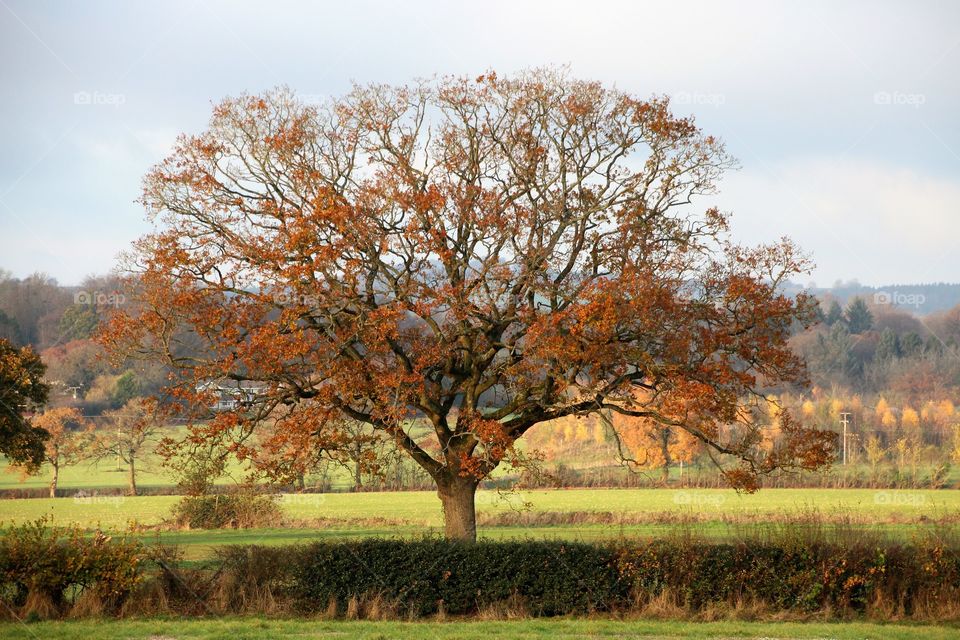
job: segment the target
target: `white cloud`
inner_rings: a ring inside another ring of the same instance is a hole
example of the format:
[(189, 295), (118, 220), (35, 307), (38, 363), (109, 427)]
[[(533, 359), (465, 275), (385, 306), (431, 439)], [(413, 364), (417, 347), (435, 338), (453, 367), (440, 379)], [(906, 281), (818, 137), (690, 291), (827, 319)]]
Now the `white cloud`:
[(838, 279), (859, 278), (866, 283), (881, 284), (945, 280), (956, 281), (957, 256), (960, 251), (960, 181), (923, 174), (914, 169), (863, 159), (835, 159), (827, 157), (810, 157), (784, 162), (764, 169), (752, 167), (730, 175), (725, 182), (721, 199), (723, 208), (734, 211), (733, 229), (737, 237), (748, 242), (769, 241), (787, 234), (813, 255), (818, 267), (814, 275), (820, 284), (829, 284)]

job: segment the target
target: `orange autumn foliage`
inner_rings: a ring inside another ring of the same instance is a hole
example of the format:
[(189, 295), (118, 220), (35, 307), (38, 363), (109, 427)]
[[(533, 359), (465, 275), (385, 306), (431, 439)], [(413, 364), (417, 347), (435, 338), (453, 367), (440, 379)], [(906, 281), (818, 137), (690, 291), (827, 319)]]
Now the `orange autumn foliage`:
[[(790, 241), (747, 249), (728, 238), (728, 216), (716, 209), (696, 210), (690, 200), (712, 192), (723, 171), (734, 164), (720, 141), (701, 132), (691, 119), (674, 116), (665, 98), (643, 99), (548, 68), (507, 77), (443, 78), (400, 87), (362, 86), (322, 107), (304, 105), (285, 89), (224, 100), (215, 110), (207, 132), (181, 138), (171, 156), (147, 174), (142, 200), (158, 226), (134, 248), (129, 265), (136, 282), (128, 305), (115, 316), (100, 340), (116, 353), (163, 359), (177, 369), (176, 396), (191, 407), (210, 403), (195, 390), (206, 379), (253, 381), (261, 385), (253, 402), (194, 429), (194, 439), (229, 439), (235, 453), (266, 467), (280, 463), (284, 453), (338, 446), (342, 416), (368, 423), (414, 459), (437, 483), (451, 537), (473, 537), (473, 493), (480, 480), (514, 453), (513, 443), (533, 426), (553, 419), (609, 411), (659, 423), (688, 434), (711, 450), (744, 461), (732, 477), (741, 487), (774, 468), (821, 466), (830, 457), (823, 433), (793, 425), (793, 454), (758, 458), (749, 438), (727, 438), (720, 426), (740, 422), (739, 400), (761, 385), (804, 381), (804, 366), (785, 344), (792, 325), (813, 322), (811, 299), (782, 295), (778, 285), (809, 266)], [(413, 416), (430, 423), (437, 448), (422, 447), (405, 429)], [(251, 434), (273, 419), (284, 420), (265, 453)]]

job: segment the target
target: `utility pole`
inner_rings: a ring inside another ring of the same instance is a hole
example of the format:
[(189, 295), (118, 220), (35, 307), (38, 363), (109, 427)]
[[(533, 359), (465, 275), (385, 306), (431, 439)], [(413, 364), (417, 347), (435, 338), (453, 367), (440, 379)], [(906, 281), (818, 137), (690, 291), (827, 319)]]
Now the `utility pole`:
[(843, 465), (847, 465), (847, 441), (848, 437), (847, 432), (848, 425), (851, 414), (847, 412), (840, 413), (841, 422), (843, 429), (843, 436), (842, 451)]

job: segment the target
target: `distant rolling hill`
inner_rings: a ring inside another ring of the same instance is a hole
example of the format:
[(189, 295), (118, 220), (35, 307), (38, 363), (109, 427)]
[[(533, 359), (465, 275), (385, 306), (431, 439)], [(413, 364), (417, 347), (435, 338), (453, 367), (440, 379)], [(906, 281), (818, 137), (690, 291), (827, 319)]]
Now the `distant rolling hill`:
[(926, 315), (950, 309), (960, 304), (960, 283), (900, 284), (895, 284), (873, 287), (853, 281), (845, 283), (839, 283), (831, 287), (805, 287), (796, 283), (790, 283), (786, 289), (791, 293), (806, 290), (820, 298), (834, 298), (844, 305), (855, 297), (861, 297), (871, 304), (889, 304), (917, 315)]

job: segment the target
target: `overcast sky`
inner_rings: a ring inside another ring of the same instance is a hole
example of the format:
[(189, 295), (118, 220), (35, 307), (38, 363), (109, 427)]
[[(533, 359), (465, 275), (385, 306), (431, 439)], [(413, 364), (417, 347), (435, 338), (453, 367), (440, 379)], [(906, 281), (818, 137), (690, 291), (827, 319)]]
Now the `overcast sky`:
[(67, 285), (114, 268), (117, 253), (149, 228), (137, 199), (142, 174), (167, 153), (176, 134), (203, 130), (214, 100), (285, 84), (311, 99), (344, 93), (352, 82), (402, 82), (436, 73), (477, 74), (489, 68), (504, 73), (533, 66), (567, 64), (576, 76), (607, 82), (639, 95), (671, 94), (677, 112), (694, 114), (703, 129), (724, 139), (743, 167), (724, 180), (722, 193), (710, 202), (734, 213), (734, 236), (748, 244), (792, 236), (819, 265), (810, 279), (821, 285), (854, 278), (871, 285), (960, 280), (960, 3), (954, 2), (535, 2), (277, 2), (61, 2), (0, 0), (0, 267), (20, 276), (43, 270)]

